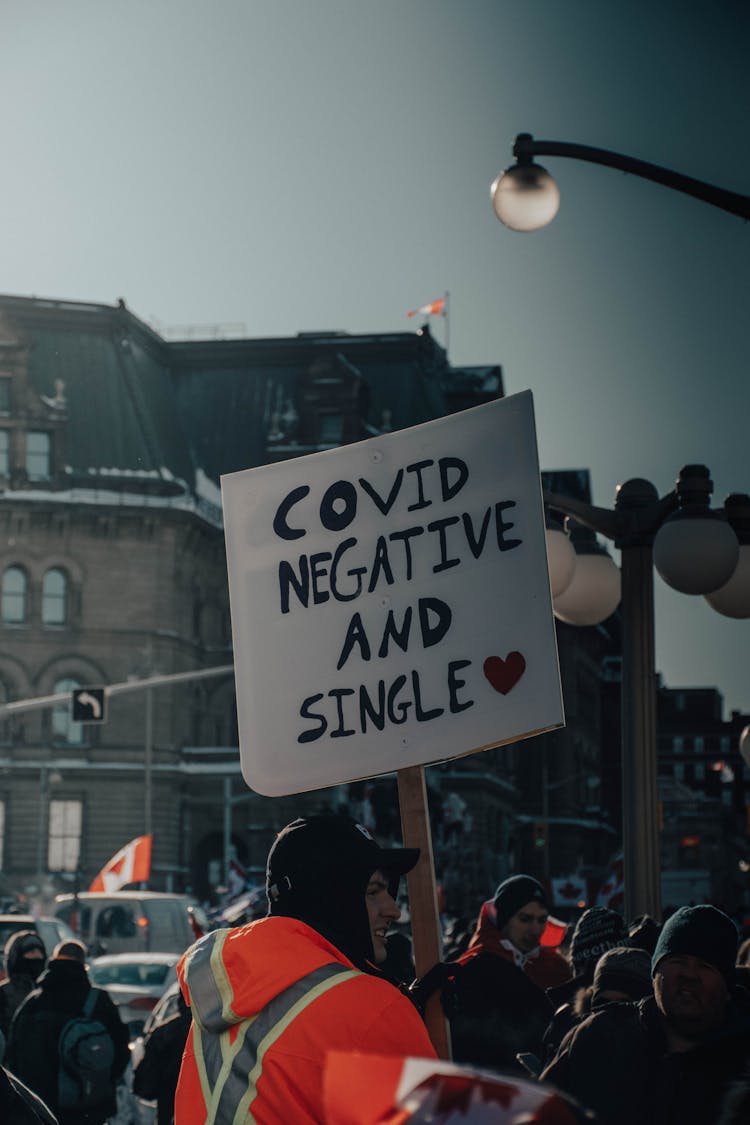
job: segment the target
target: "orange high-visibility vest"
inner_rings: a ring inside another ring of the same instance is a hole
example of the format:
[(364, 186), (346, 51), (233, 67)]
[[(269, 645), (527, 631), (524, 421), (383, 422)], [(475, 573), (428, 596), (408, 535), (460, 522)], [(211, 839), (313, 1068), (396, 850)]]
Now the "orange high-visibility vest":
[(327, 1050), (335, 1048), (435, 1058), (425, 1027), (411, 1003), (385, 980), (362, 972), (314, 930), (297, 920), (273, 917), (233, 930), (213, 931), (189, 949), (177, 969), (195, 1016), (185, 1051), (175, 1103), (175, 1125), (227, 1125), (250, 1122), (268, 1125), (310, 1125), (323, 1121), (323, 1074)]

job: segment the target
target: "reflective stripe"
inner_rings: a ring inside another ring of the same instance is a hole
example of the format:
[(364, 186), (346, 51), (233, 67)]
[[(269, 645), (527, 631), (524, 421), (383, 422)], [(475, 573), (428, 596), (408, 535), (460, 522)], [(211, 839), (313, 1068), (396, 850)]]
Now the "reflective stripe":
[[(234, 1023), (236, 1016), (231, 1010), (233, 994), (223, 961), (223, 948), (229, 929), (212, 931), (200, 939), (189, 951), (185, 963), (184, 977), (192, 1009), (199, 1014), (200, 1022), (193, 1021), (193, 1041), (194, 1055), (204, 1102), (207, 1106), (211, 1100), (214, 1084), (210, 1076), (217, 1073), (221, 1067), (226, 1044), (222, 1035), (210, 1033), (225, 1029), (228, 1023)], [(201, 1032), (204, 1026), (209, 1034)]]
[(347, 980), (362, 974), (336, 962), (320, 967), (296, 982), (277, 996), (254, 1017), (239, 1024), (234, 1042), (230, 1044), (227, 1030), (218, 1036), (209, 1033), (195, 1034), (198, 1029), (194, 1026), (194, 1041), (196, 1062), (203, 1067), (211, 1095), (204, 1099), (207, 1109), (205, 1125), (227, 1125), (231, 1122), (252, 1122), (250, 1107), (257, 1095), (257, 1085), (262, 1074), (264, 1056), (297, 1016), (326, 991)]

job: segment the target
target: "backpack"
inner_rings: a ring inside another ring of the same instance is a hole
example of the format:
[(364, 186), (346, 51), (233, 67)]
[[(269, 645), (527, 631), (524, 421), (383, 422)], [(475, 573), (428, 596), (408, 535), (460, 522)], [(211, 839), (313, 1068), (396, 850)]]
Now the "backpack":
[(57, 1104), (60, 1109), (72, 1109), (83, 1110), (97, 1106), (114, 1098), (114, 1084), (112, 1080), (112, 1068), (114, 1060), (114, 1044), (111, 1036), (102, 1022), (91, 1017), (100, 991), (91, 988), (81, 1013), (67, 1021), (60, 1031), (58, 1042), (58, 1055), (59, 1059)]

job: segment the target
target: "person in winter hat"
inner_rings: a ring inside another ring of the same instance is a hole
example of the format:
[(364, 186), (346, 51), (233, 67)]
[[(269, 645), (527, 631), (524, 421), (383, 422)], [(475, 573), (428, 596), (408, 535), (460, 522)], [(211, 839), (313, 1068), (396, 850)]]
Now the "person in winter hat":
[(0, 986), (0, 1031), (6, 1040), (13, 1015), (24, 999), (33, 989), (46, 964), (46, 952), (42, 940), (35, 931), (24, 929), (14, 932), (6, 941), (4, 952), (4, 968), (7, 978)]
[(622, 947), (608, 950), (598, 960), (594, 974), (592, 989), (592, 1009), (607, 1003), (618, 1002), (635, 1002), (652, 995), (651, 958), (646, 950)]
[(454, 1061), (519, 1074), (527, 1073), (517, 1057), (520, 1053), (541, 1057), (542, 1037), (554, 1011), (543, 988), (568, 976), (567, 963), (552, 949), (539, 945), (548, 917), (547, 896), (541, 884), (529, 875), (516, 875), (501, 882), (493, 898), (482, 905), (476, 929), (467, 949), (453, 962), (442, 962), (413, 985), (412, 993), (423, 1008), (436, 995), (450, 1023)]
[(645, 1120), (651, 1125), (716, 1125), (729, 1088), (742, 1076), (750, 1053), (750, 1002), (746, 993), (734, 983), (734, 967), (738, 942), (736, 925), (726, 914), (709, 904), (678, 909), (662, 927), (651, 961), (654, 995), (633, 1003), (614, 1003), (594, 1012), (567, 1036), (555, 1058), (540, 1077), (574, 1096), (596, 1113), (602, 1125), (628, 1125)]
[(521, 874), (507, 878), (497, 887), (493, 900), (483, 904), (475, 933), (471, 939), (467, 953), (477, 950), (489, 951), (511, 962), (528, 976), (537, 987), (544, 989), (560, 983), (568, 977), (567, 965), (555, 950), (540, 946), (549, 914), (547, 895), (541, 884), (531, 876)]
[[(4, 1062), (8, 1069), (40, 1097), (59, 1119), (60, 1125), (101, 1125), (116, 1112), (116, 1083), (123, 1074), (129, 1061), (128, 1030), (108, 992), (90, 987), (85, 963), (86, 951), (81, 942), (70, 940), (59, 943), (54, 949), (47, 969), (39, 979), (37, 987), (23, 1001), (12, 1020)], [(81, 1016), (93, 990), (95, 997), (90, 1015), (92, 1019), (101, 1023), (112, 1042), (112, 1060), (106, 1094), (92, 1106), (61, 1106), (58, 1077), (61, 1066), (59, 1045), (61, 1031), (69, 1020)]]
[(569, 954), (575, 980), (581, 984), (591, 984), (599, 958), (609, 950), (629, 943), (624, 918), (617, 912), (603, 906), (593, 906), (583, 912), (575, 927), (571, 941)]
[[(388, 925), (400, 916), (395, 900), (400, 877), (417, 864), (418, 849), (381, 849), (366, 828), (349, 817), (328, 815), (297, 819), (279, 833), (268, 855), (266, 880), (269, 914), (239, 928), (211, 931), (192, 946), (177, 965), (182, 992), (193, 1013), (175, 1098), (175, 1117), (179, 1125), (202, 1125), (217, 1106), (216, 1121), (232, 1121), (238, 1115), (248, 1120), (312, 1125), (323, 1120), (323, 1075), (327, 1051), (339, 1049), (391, 1056), (436, 1057), (422, 1019), (410, 1001), (381, 974), (376, 965), (386, 959)], [(231, 1075), (223, 1061), (232, 1057)]]

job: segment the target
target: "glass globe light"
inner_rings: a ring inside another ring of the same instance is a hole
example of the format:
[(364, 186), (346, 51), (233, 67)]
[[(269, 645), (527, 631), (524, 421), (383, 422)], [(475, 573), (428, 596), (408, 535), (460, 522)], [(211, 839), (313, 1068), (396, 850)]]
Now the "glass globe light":
[(706, 600), (714, 610), (725, 616), (736, 619), (745, 619), (750, 618), (750, 544), (740, 545), (739, 554), (739, 559), (732, 575), (725, 584), (713, 592), (705, 595)]
[(546, 543), (551, 595), (555, 599), (568, 587), (573, 577), (576, 565), (576, 553), (568, 535), (562, 529), (547, 527), (546, 532)]
[(724, 510), (727, 521), (737, 536), (740, 545), (738, 563), (731, 577), (722, 587), (705, 596), (712, 608), (723, 615), (736, 619), (750, 619), (750, 496), (743, 494), (732, 494), (726, 498)]
[(620, 602), (620, 571), (608, 553), (597, 544), (596, 553), (577, 553), (574, 575), (567, 589), (553, 601), (554, 614), (560, 620), (568, 624), (580, 626), (591, 626), (599, 624), (612, 614)]
[(739, 745), (740, 753), (746, 765), (750, 766), (750, 724), (743, 729), (740, 736)]
[(557, 214), (560, 200), (559, 190), (554, 180), (544, 168), (531, 162), (513, 165), (497, 176), (490, 189), (493, 208), (498, 219), (511, 229), (522, 232), (529, 232), (548, 225)]
[(727, 583), (736, 568), (739, 557), (739, 542), (733, 529), (720, 515), (710, 510), (709, 501), (713, 486), (707, 467), (699, 465), (689, 465), (681, 470), (677, 484), (678, 509), (662, 525), (654, 540), (653, 559), (656, 569), (667, 584), (683, 593), (696, 595), (712, 593)]

